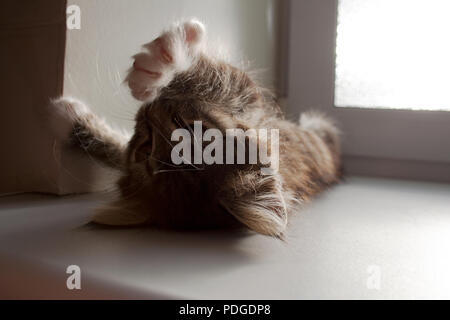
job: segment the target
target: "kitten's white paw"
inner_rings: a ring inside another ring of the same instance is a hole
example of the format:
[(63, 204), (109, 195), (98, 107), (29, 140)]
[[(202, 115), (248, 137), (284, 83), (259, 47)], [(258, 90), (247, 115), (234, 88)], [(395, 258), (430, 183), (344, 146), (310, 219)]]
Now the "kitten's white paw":
[(90, 109), (81, 101), (71, 98), (62, 97), (51, 101), (46, 113), (47, 123), (53, 135), (59, 140), (65, 140), (69, 138), (73, 130), (75, 125), (81, 121), (81, 119), (88, 117), (91, 113)]
[(130, 70), (126, 80), (133, 96), (138, 100), (148, 102), (153, 101), (157, 96), (160, 89), (168, 85), (176, 73), (186, 71), (195, 61), (202, 49), (205, 37), (205, 28), (203, 24), (196, 20), (192, 20), (176, 25), (151, 42), (144, 45), (145, 51), (137, 54), (133, 56), (134, 60), (133, 66)]

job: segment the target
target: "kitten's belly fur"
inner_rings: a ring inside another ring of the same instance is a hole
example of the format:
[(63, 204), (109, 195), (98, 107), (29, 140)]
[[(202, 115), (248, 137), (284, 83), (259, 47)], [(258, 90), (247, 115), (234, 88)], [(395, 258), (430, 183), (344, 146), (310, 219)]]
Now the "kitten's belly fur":
[[(133, 137), (128, 141), (121, 135), (113, 130), (79, 101), (68, 99), (60, 99), (54, 102), (49, 111), (54, 131), (62, 141), (82, 150), (106, 165), (121, 171), (122, 175), (117, 185), (121, 195), (109, 205), (98, 209), (93, 221), (110, 225), (132, 225), (147, 224), (161, 227), (180, 228), (217, 227), (240, 225), (260, 233), (281, 238), (288, 223), (288, 215), (296, 206), (338, 180), (340, 150), (338, 130), (330, 119), (317, 113), (304, 113), (298, 124), (284, 120), (280, 110), (271, 93), (257, 84), (247, 73), (205, 53), (205, 27), (195, 19), (184, 23), (175, 25), (153, 41), (143, 46), (146, 50), (134, 56), (135, 60), (126, 80), (134, 97), (144, 103), (136, 115), (136, 125)], [(279, 129), (279, 170), (266, 175), (261, 174), (262, 165), (225, 165), (197, 166), (191, 163), (186, 167), (173, 166), (170, 156), (172, 147), (171, 134), (177, 128), (191, 128), (193, 121), (201, 120), (209, 128), (215, 128), (223, 132), (231, 128), (254, 129)]]

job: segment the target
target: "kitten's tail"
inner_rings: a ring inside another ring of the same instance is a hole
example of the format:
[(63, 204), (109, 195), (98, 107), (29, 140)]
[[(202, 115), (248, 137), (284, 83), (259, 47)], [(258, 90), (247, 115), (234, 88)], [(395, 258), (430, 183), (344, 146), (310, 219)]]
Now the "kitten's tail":
[(340, 131), (332, 119), (321, 113), (316, 111), (309, 111), (301, 114), (299, 122), (300, 126), (304, 129), (312, 131), (316, 133), (325, 143), (330, 149), (334, 157), (338, 159), (340, 155)]

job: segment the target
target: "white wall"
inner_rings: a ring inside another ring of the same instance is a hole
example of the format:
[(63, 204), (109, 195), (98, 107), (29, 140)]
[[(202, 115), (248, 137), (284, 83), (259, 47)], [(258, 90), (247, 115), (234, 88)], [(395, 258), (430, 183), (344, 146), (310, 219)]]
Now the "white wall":
[(81, 30), (67, 30), (64, 94), (77, 97), (88, 103), (95, 112), (106, 117), (111, 123), (128, 129), (132, 128), (134, 114), (139, 103), (132, 98), (127, 89), (122, 83), (125, 73), (131, 62), (130, 56), (139, 51), (141, 45), (157, 37), (161, 30), (172, 22), (187, 17), (196, 17), (207, 25), (209, 39), (219, 47), (218, 43), (228, 49), (230, 60), (235, 64), (244, 59), (249, 59), (252, 69), (264, 69), (261, 79), (272, 86), (275, 82), (276, 70), (275, 33), (276, 0), (123, 0), (69, 0), (68, 5), (77, 4), (81, 10)]

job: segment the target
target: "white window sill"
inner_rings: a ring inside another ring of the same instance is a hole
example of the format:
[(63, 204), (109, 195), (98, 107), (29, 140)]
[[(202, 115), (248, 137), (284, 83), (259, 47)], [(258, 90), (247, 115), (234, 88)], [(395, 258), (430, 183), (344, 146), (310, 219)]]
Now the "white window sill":
[[(182, 233), (135, 229), (122, 230), (98, 229), (82, 225), (89, 220), (90, 211), (99, 201), (99, 195), (90, 195), (58, 198), (38, 195), (23, 195), (0, 198), (0, 262), (2, 269), (0, 276), (0, 298), (146, 298), (239, 299), (359, 298), (363, 299), (394, 298), (450, 298), (450, 257), (450, 185), (443, 184), (362, 178), (348, 179), (316, 199), (293, 218), (285, 243), (280, 241), (253, 234), (216, 232)], [(81, 267), (81, 290), (69, 291), (66, 287), (66, 267), (73, 264)], [(367, 282), (374, 265), (380, 272), (380, 289), (368, 289)]]

